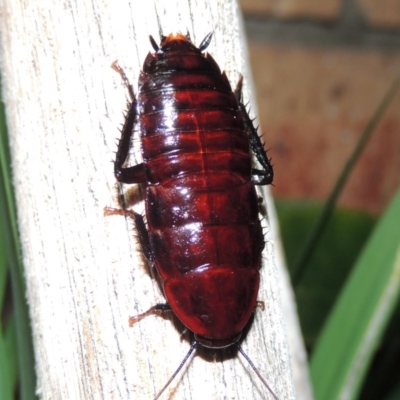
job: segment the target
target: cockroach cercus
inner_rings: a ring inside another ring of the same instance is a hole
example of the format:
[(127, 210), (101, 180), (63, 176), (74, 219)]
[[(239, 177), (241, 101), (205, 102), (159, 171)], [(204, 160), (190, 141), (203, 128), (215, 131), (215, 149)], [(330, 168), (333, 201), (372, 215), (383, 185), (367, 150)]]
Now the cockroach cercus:
[[(258, 200), (254, 186), (272, 184), (273, 170), (263, 145), (242, 101), (241, 78), (234, 93), (226, 76), (206, 50), (213, 36), (210, 32), (197, 48), (191, 41), (189, 35), (173, 34), (162, 36), (160, 46), (149, 36), (154, 52), (147, 55), (140, 74), (137, 97), (122, 68), (115, 62), (112, 67), (118, 71), (129, 90), (131, 101), (122, 130), (114, 165), (115, 176), (118, 182), (145, 185), (145, 208), (147, 227), (142, 215), (132, 211), (107, 208), (104, 213), (129, 216), (133, 219), (142, 250), (152, 269), (158, 274), (167, 304), (157, 304), (146, 312), (130, 319), (131, 325), (146, 316), (169, 310), (195, 335), (190, 350), (177, 370), (155, 398), (159, 397), (177, 374), (197, 345), (217, 349), (234, 345), (250, 364), (272, 396), (277, 397), (241, 347), (239, 341), (243, 330), (256, 307), (260, 279), (261, 253), (265, 245), (258, 213)], [(143, 162), (132, 166), (126, 166), (133, 132), (139, 132)], [(252, 168), (251, 153), (255, 155), (263, 169)]]

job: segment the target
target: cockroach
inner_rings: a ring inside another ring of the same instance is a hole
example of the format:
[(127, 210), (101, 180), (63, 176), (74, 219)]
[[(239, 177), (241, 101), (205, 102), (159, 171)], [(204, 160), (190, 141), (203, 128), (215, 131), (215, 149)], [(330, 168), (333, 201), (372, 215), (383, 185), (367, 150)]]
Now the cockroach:
[[(257, 299), (260, 278), (261, 254), (265, 244), (259, 217), (255, 185), (272, 184), (274, 171), (262, 143), (242, 101), (242, 78), (233, 92), (225, 73), (221, 71), (215, 60), (205, 51), (213, 37), (210, 32), (197, 48), (191, 41), (189, 35), (176, 34), (162, 35), (160, 46), (149, 36), (154, 52), (147, 55), (140, 74), (137, 97), (122, 68), (115, 62), (112, 67), (118, 71), (129, 90), (131, 101), (122, 130), (114, 165), (115, 178), (122, 184), (145, 184), (145, 209), (147, 228), (143, 216), (133, 211), (108, 209), (105, 214), (118, 214), (131, 217), (134, 221), (142, 251), (150, 266), (158, 275), (168, 304), (157, 304), (146, 312), (130, 319), (131, 325), (148, 315), (170, 310), (195, 335), (190, 350), (177, 370), (154, 399), (158, 399), (189, 357), (197, 345), (217, 349), (235, 345), (250, 364), (274, 398), (278, 399), (239, 344), (242, 332), (258, 304)], [(139, 131), (143, 163), (125, 167), (133, 133)], [(251, 153), (255, 155), (263, 169), (252, 168)]]

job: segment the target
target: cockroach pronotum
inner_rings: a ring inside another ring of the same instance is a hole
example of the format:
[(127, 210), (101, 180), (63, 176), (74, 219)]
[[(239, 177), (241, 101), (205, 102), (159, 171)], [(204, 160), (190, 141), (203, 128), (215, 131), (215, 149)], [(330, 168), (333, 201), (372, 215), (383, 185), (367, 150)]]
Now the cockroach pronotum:
[[(259, 274), (264, 240), (258, 213), (258, 200), (254, 186), (272, 184), (273, 170), (263, 145), (243, 103), (241, 94), (242, 78), (233, 92), (226, 76), (206, 50), (213, 36), (210, 32), (197, 48), (187, 35), (173, 34), (162, 36), (160, 46), (150, 35), (150, 41), (155, 52), (146, 56), (140, 76), (137, 98), (123, 70), (115, 62), (112, 67), (119, 72), (129, 91), (131, 99), (114, 163), (114, 172), (118, 182), (145, 185), (145, 210), (147, 226), (142, 215), (130, 210), (106, 209), (106, 214), (118, 214), (131, 217), (135, 224), (142, 250), (151, 267), (158, 275), (167, 303), (156, 305), (146, 312), (130, 319), (131, 325), (148, 315), (170, 310), (195, 335), (191, 347), (183, 362), (154, 399), (159, 397), (177, 374), (198, 344), (210, 348), (224, 348), (235, 344), (276, 400), (276, 396), (239, 344), (242, 332), (258, 304)], [(133, 166), (125, 167), (134, 130), (139, 131), (143, 162)], [(256, 157), (263, 169), (252, 168), (251, 151)]]

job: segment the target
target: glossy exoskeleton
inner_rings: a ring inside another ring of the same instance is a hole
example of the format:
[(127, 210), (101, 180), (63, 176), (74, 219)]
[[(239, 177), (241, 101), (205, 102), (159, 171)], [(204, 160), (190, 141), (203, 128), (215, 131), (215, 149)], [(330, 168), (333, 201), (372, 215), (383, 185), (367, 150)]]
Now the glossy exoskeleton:
[[(194, 333), (195, 342), (207, 347), (218, 348), (226, 347), (238, 342), (242, 331), (256, 307), (259, 284), (259, 272), (264, 241), (258, 213), (258, 200), (254, 186), (270, 184), (273, 178), (273, 170), (264, 148), (241, 99), (241, 79), (235, 92), (213, 58), (205, 51), (213, 35), (208, 34), (198, 48), (184, 34), (162, 36), (160, 47), (150, 38), (154, 51), (146, 57), (139, 79), (139, 88), (137, 98), (122, 69), (114, 65), (128, 86), (132, 99), (122, 131), (115, 162), (115, 176), (120, 183), (145, 184), (145, 204), (147, 228), (141, 215), (133, 212), (118, 212), (133, 217), (138, 231), (142, 249), (150, 264), (158, 271), (168, 305), (156, 305), (146, 313), (132, 319), (133, 323), (146, 315), (170, 308), (185, 326)], [(143, 163), (124, 168), (128, 155), (133, 132), (139, 132)], [(255, 155), (263, 169), (252, 168), (251, 153)]]

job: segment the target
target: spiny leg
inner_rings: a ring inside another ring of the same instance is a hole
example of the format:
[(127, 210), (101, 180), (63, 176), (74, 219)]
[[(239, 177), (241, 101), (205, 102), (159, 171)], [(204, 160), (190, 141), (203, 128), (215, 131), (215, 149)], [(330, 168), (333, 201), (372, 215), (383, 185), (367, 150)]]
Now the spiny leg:
[(239, 104), (239, 108), (242, 114), (245, 130), (249, 138), (250, 144), (253, 152), (263, 168), (262, 170), (254, 168), (252, 170), (252, 180), (255, 185), (264, 185), (271, 184), (273, 180), (273, 168), (267, 156), (267, 154), (256, 128), (254, 127), (253, 122), (249, 116), (246, 107), (242, 101), (242, 88), (243, 78), (241, 75), (234, 93)]
[[(131, 100), (122, 130), (114, 165), (114, 172), (118, 181), (124, 183), (141, 183), (145, 182), (145, 175), (142, 163), (128, 168), (122, 168), (128, 156), (131, 138), (133, 133), (137, 115), (137, 100), (134, 93), (133, 88), (123, 70), (116, 61), (112, 64), (112, 68), (119, 73), (124, 83), (128, 90)], [(113, 215), (122, 215), (133, 219), (136, 231), (137, 231), (140, 245), (143, 253), (148, 261), (152, 264), (153, 258), (153, 254), (151, 250), (149, 235), (142, 215), (131, 210), (118, 209), (107, 207), (104, 210), (104, 215), (108, 216)], [(129, 325), (131, 326), (145, 317), (151, 315), (161, 315), (163, 312), (172, 310), (169, 304), (157, 304), (144, 313), (129, 318)]]
[(171, 308), (169, 304), (165, 303), (161, 304), (157, 304), (145, 312), (137, 315), (129, 317), (129, 326), (131, 327), (136, 323), (140, 321), (144, 318), (151, 315), (155, 315), (160, 316), (166, 311), (171, 311)]
[[(139, 242), (143, 253), (148, 261), (152, 266), (153, 258), (153, 254), (151, 250), (149, 236), (147, 229), (144, 222), (143, 216), (140, 214), (130, 210), (110, 208), (109, 206), (104, 209), (104, 216), (117, 215), (121, 215), (130, 218), (134, 221), (135, 228), (138, 234)], [(156, 304), (147, 311), (136, 316), (129, 317), (129, 325), (132, 326), (137, 322), (146, 317), (150, 315), (161, 315), (165, 311), (171, 311), (171, 307), (167, 304)]]
[(104, 212), (104, 216), (117, 215), (121, 215), (132, 219), (134, 223), (135, 229), (138, 235), (140, 245), (142, 251), (146, 258), (151, 264), (153, 261), (153, 254), (151, 250), (149, 235), (142, 215), (131, 210), (110, 208), (111, 207), (105, 207)]
[(128, 110), (125, 116), (125, 121), (121, 133), (121, 137), (118, 144), (118, 147), (114, 164), (114, 173), (117, 180), (122, 183), (141, 183), (145, 182), (145, 175), (143, 165), (142, 163), (131, 167), (124, 168), (123, 166), (128, 157), (132, 134), (133, 134), (137, 116), (137, 100), (134, 93), (133, 88), (122, 68), (118, 64), (116, 60), (112, 65), (112, 68), (119, 73), (124, 83), (128, 90), (131, 100), (131, 102), (128, 106)]
[(114, 61), (111, 66), (111, 68), (115, 70), (121, 77), (124, 83), (124, 84), (127, 88), (132, 102), (136, 101), (134, 92), (133, 87), (130, 83), (123, 69), (118, 63), (118, 61)]

